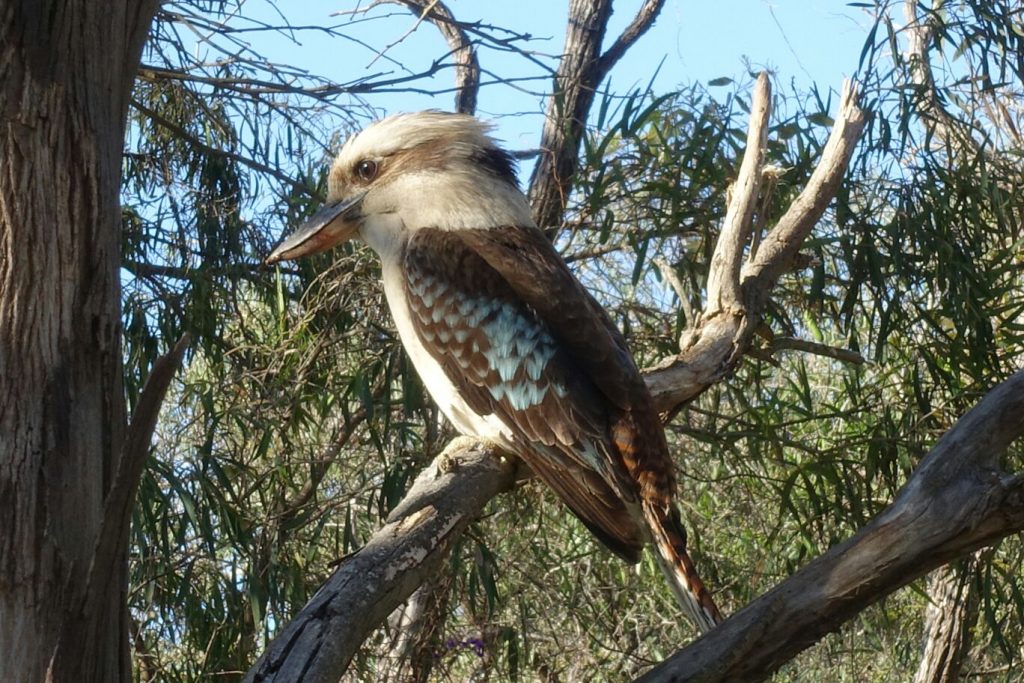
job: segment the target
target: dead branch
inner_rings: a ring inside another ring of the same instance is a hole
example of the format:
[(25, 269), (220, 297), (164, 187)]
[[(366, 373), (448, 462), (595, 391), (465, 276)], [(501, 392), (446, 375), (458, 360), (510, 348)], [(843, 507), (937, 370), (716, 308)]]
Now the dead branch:
[(363, 641), (441, 565), (455, 541), (477, 516), (488, 501), (515, 483), (516, 461), (469, 439), (457, 439), (418, 476), (408, 494), (390, 515), (385, 525), (357, 553), (344, 559), (333, 575), (272, 643), (243, 680), (254, 682), (275, 682), (336, 683)]
[(542, 229), (549, 230), (561, 224), (579, 165), (579, 148), (585, 126), (597, 89), (604, 78), (625, 52), (655, 22), (664, 0), (649, 0), (642, 6), (634, 20), (606, 53), (600, 53), (612, 9), (612, 0), (571, 0), (564, 48), (548, 102), (541, 142), (542, 153), (530, 180), (528, 193), (535, 221)]
[(735, 680), (753, 681), (765, 679), (781, 665), (879, 599), (937, 567), (1024, 528), (1024, 477), (1000, 471), (997, 461), (1012, 441), (1024, 435), (1024, 371), (1020, 371), (991, 391), (947, 432), (920, 464), (894, 502), (851, 539), (835, 547), (732, 616), (712, 632), (671, 657), (642, 678), (643, 683), (700, 682)]
[(794, 350), (830, 358), (857, 365), (865, 363), (864, 356), (852, 350), (834, 347), (807, 340), (788, 337), (779, 337), (772, 340), (769, 345), (767, 350), (771, 356), (783, 350)]
[(476, 109), (481, 70), (473, 44), (466, 33), (445, 4), (439, 0), (386, 0), (405, 6), (431, 23), (438, 29), (448, 44), (455, 62), (456, 99), (454, 108), (457, 112), (473, 114)]
[(744, 266), (742, 273), (743, 287), (747, 295), (755, 300), (766, 300), (770, 289), (797, 256), (803, 242), (820, 219), (828, 205), (834, 198), (867, 120), (866, 113), (859, 107), (857, 87), (850, 81), (845, 81), (840, 99), (839, 111), (820, 160), (804, 189), (794, 201), (773, 229), (764, 237), (753, 260)]
[[(719, 292), (741, 290), (741, 296), (728, 308), (720, 308), (709, 295), (708, 308), (682, 336), (680, 354), (665, 359), (644, 372), (658, 410), (670, 411), (692, 398), (733, 371), (750, 348), (751, 341), (771, 291), (779, 277), (790, 270), (804, 241), (833, 198), (844, 175), (866, 121), (866, 116), (859, 106), (856, 88), (850, 81), (844, 85), (839, 111), (821, 159), (806, 186), (772, 230), (763, 238), (755, 255), (737, 271), (735, 262), (743, 250), (742, 230), (737, 224), (722, 230), (729, 246), (716, 245), (715, 255), (721, 254), (716, 287)], [(752, 180), (737, 185), (732, 203), (754, 201), (757, 197), (737, 198), (735, 194), (755, 192), (757, 183)], [(752, 124), (748, 141), (761, 144)], [(727, 285), (723, 280), (727, 277), (737, 278)], [(732, 215), (740, 216), (740, 203)], [(753, 153), (748, 146), (744, 158)], [(751, 117), (759, 116), (755, 107)]]
[(741, 310), (744, 304), (741, 291), (740, 274), (744, 252), (750, 241), (754, 211), (759, 199), (770, 111), (771, 89), (767, 73), (763, 72), (757, 78), (751, 104), (751, 113), (745, 151), (727, 210), (722, 229), (716, 243), (710, 265), (707, 283), (707, 312), (710, 316), (721, 310)]

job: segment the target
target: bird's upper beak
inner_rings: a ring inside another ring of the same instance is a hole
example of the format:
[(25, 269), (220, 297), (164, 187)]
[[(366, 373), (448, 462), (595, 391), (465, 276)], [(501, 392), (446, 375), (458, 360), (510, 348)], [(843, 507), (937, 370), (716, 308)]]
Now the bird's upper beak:
[(353, 197), (324, 205), (305, 222), (283, 240), (263, 262), (268, 265), (284, 260), (289, 260), (323, 251), (351, 238), (359, 226), (359, 220), (362, 216), (360, 210), (365, 191)]

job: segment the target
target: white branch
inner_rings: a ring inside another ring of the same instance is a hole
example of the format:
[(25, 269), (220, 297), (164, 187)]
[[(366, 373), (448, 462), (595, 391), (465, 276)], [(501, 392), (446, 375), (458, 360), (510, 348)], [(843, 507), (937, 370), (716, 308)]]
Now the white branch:
[(712, 315), (721, 310), (739, 311), (743, 306), (740, 278), (744, 250), (749, 242), (754, 212), (760, 192), (770, 112), (771, 88), (767, 73), (763, 72), (758, 76), (752, 99), (746, 146), (738, 176), (735, 182), (722, 229), (716, 244), (709, 270), (707, 285), (707, 314)]

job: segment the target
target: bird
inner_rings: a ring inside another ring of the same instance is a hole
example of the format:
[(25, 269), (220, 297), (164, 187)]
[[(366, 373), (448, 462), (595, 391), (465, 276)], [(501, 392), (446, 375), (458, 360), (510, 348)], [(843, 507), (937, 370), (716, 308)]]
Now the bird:
[(684, 612), (703, 634), (722, 621), (722, 616), (687, 552), (686, 535), (675, 501), (676, 477), (660, 417), (623, 337), (605, 310), (577, 279), (532, 217), (528, 200), (518, 185), (516, 159), (491, 136), (492, 126), (470, 115), (433, 110), (393, 115), (370, 124), (345, 142), (329, 169), (327, 202), (269, 253), (267, 265), (324, 251), (351, 239), (363, 242), (379, 255), (384, 293), (402, 344), (428, 392), (458, 432), (495, 445), (518, 456), (604, 545), (627, 562), (637, 563), (649, 543)]

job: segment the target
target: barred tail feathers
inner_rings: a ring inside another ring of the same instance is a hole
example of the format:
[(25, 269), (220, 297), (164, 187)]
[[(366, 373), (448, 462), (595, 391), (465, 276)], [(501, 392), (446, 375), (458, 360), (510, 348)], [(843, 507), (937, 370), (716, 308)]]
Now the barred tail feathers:
[(685, 613), (702, 633), (706, 633), (724, 620), (708, 589), (704, 586), (686, 549), (686, 535), (674, 509), (666, 510), (646, 501), (642, 506), (645, 519), (652, 532), (658, 562)]

